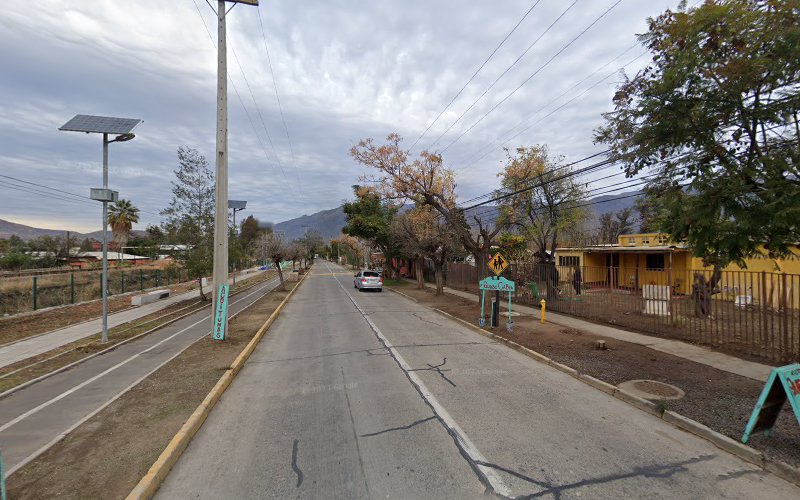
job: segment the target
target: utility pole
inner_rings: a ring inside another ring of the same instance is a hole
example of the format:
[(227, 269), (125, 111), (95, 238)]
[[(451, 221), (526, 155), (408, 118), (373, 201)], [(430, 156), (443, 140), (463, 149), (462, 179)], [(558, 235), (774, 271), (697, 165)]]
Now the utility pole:
[(227, 302), (228, 248), (228, 147), (227, 82), (226, 2), (233, 2), (232, 8), (238, 3), (258, 6), (258, 0), (217, 0), (218, 36), (218, 63), (217, 96), (215, 195), (214, 257), (213, 268), (213, 299), (212, 311), (218, 311), (221, 317), (212, 316), (215, 339), (222, 340), (227, 329), (227, 304), (220, 308), (220, 302)]

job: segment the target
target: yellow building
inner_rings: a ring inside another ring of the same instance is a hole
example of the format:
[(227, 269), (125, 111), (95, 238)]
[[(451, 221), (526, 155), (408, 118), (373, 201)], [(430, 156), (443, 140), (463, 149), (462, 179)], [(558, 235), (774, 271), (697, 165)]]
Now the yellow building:
[[(712, 268), (704, 266), (701, 259), (692, 256), (691, 251), (685, 243), (672, 243), (664, 233), (620, 235), (616, 244), (597, 245), (575, 248), (558, 248), (556, 254), (556, 265), (571, 268), (581, 267), (582, 281), (588, 285), (602, 288), (640, 290), (643, 285), (663, 285), (670, 286), (674, 294), (689, 294), (695, 274), (699, 272), (710, 278)], [(800, 298), (800, 248), (793, 246), (789, 257), (782, 259), (772, 259), (764, 252), (759, 256), (746, 259), (744, 268), (733, 263), (725, 268), (719, 285), (723, 298), (748, 302), (772, 303), (774, 307), (791, 304), (796, 308)]]

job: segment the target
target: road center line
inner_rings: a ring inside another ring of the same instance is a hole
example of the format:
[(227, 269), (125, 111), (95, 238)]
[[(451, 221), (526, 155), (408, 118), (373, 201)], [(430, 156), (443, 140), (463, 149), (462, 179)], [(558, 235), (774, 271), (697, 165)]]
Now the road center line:
[[(18, 416), (0, 427), (0, 433), (27, 418), (37, 413), (43, 409), (61, 400), (111, 372), (123, 366), (142, 355), (156, 348), (175, 337), (184, 333), (204, 321), (208, 321), (210, 314), (206, 314), (202, 318), (194, 323), (151, 346), (135, 354), (115, 365), (92, 377), (72, 388)], [(264, 286), (233, 302), (230, 305), (236, 304), (263, 290)]]
[[(512, 491), (494, 469), (480, 464), (489, 462), (466, 435), (460, 427), (415, 373), (397, 350), (385, 336), (337, 278), (336, 282), (341, 288), (368, 324), (379, 340), (385, 347), (417, 391), (452, 437), (456, 445), (478, 476), (482, 483), (493, 490), (496, 494), (506, 497), (512, 497)], [(328, 272), (333, 273), (327, 262)]]

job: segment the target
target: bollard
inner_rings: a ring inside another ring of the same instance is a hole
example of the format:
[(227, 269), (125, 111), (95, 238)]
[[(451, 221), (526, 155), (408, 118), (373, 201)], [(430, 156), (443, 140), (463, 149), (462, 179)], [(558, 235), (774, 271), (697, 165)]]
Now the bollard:
[(139, 277), (140, 287), (140, 291), (143, 291), (144, 287), (144, 277), (143, 270), (140, 270)]
[(74, 273), (70, 273), (70, 304), (74, 304), (75, 302), (75, 290)]
[(33, 275), (32, 282), (32, 305), (33, 311), (37, 311), (37, 277)]
[(125, 273), (123, 270), (121, 273), (121, 293), (125, 294)]
[(545, 324), (546, 310), (546, 301), (545, 299), (541, 299), (540, 303), (541, 307), (541, 324)]

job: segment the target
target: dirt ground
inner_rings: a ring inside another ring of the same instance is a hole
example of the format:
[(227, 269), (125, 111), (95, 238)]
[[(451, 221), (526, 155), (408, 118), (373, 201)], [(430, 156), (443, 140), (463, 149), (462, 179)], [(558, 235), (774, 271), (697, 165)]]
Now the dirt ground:
[[(538, 317), (515, 316), (513, 333), (507, 333), (505, 316), (501, 321), (501, 327), (486, 330), (537, 351), (558, 362), (615, 385), (628, 380), (653, 380), (674, 385), (685, 391), (685, 398), (663, 402), (667, 409), (678, 412), (734, 439), (740, 440), (751, 413), (763, 388), (763, 383), (641, 346), (592, 334), (591, 329), (577, 330), (550, 323), (541, 326)], [(779, 416), (772, 438), (761, 435), (752, 436), (748, 444), (772, 457), (800, 467), (800, 428), (788, 402)], [(477, 304), (451, 295), (437, 296), (430, 289), (418, 290), (409, 282), (398, 287), (404, 293), (418, 299), (424, 305), (440, 309), (475, 325), (481, 310)], [(606, 340), (607, 350), (598, 350), (595, 343), (599, 339)]]
[(295, 284), (287, 283), (287, 292), (273, 291), (230, 322), (229, 339), (224, 342), (217, 342), (205, 337), (71, 433), (63, 440), (7, 480), (9, 498), (20, 499), (63, 498), (124, 498), (145, 474), (175, 434), (205, 397), (231, 363)]
[[(55, 308), (39, 312), (0, 317), (0, 346), (4, 344), (61, 328), (99, 317), (102, 310), (102, 304), (100, 300), (87, 302)], [(110, 296), (108, 302), (108, 314), (131, 308), (131, 295), (117, 297)], [(191, 282), (187, 282), (168, 286), (172, 294), (177, 294), (198, 289), (198, 284)], [(248, 279), (242, 282), (248, 285), (265, 280), (263, 275), (256, 278)], [(266, 275), (273, 276), (275, 272), (270, 272)], [(199, 291), (196, 298), (199, 299)]]
[[(0, 345), (68, 326), (101, 316), (102, 302), (98, 300), (88, 302), (55, 308), (36, 313), (7, 316), (0, 319)], [(109, 297), (108, 304), (108, 312), (112, 313), (131, 308), (131, 295), (119, 297)], [(183, 283), (169, 287), (173, 294), (182, 293), (198, 286), (192, 283)]]

